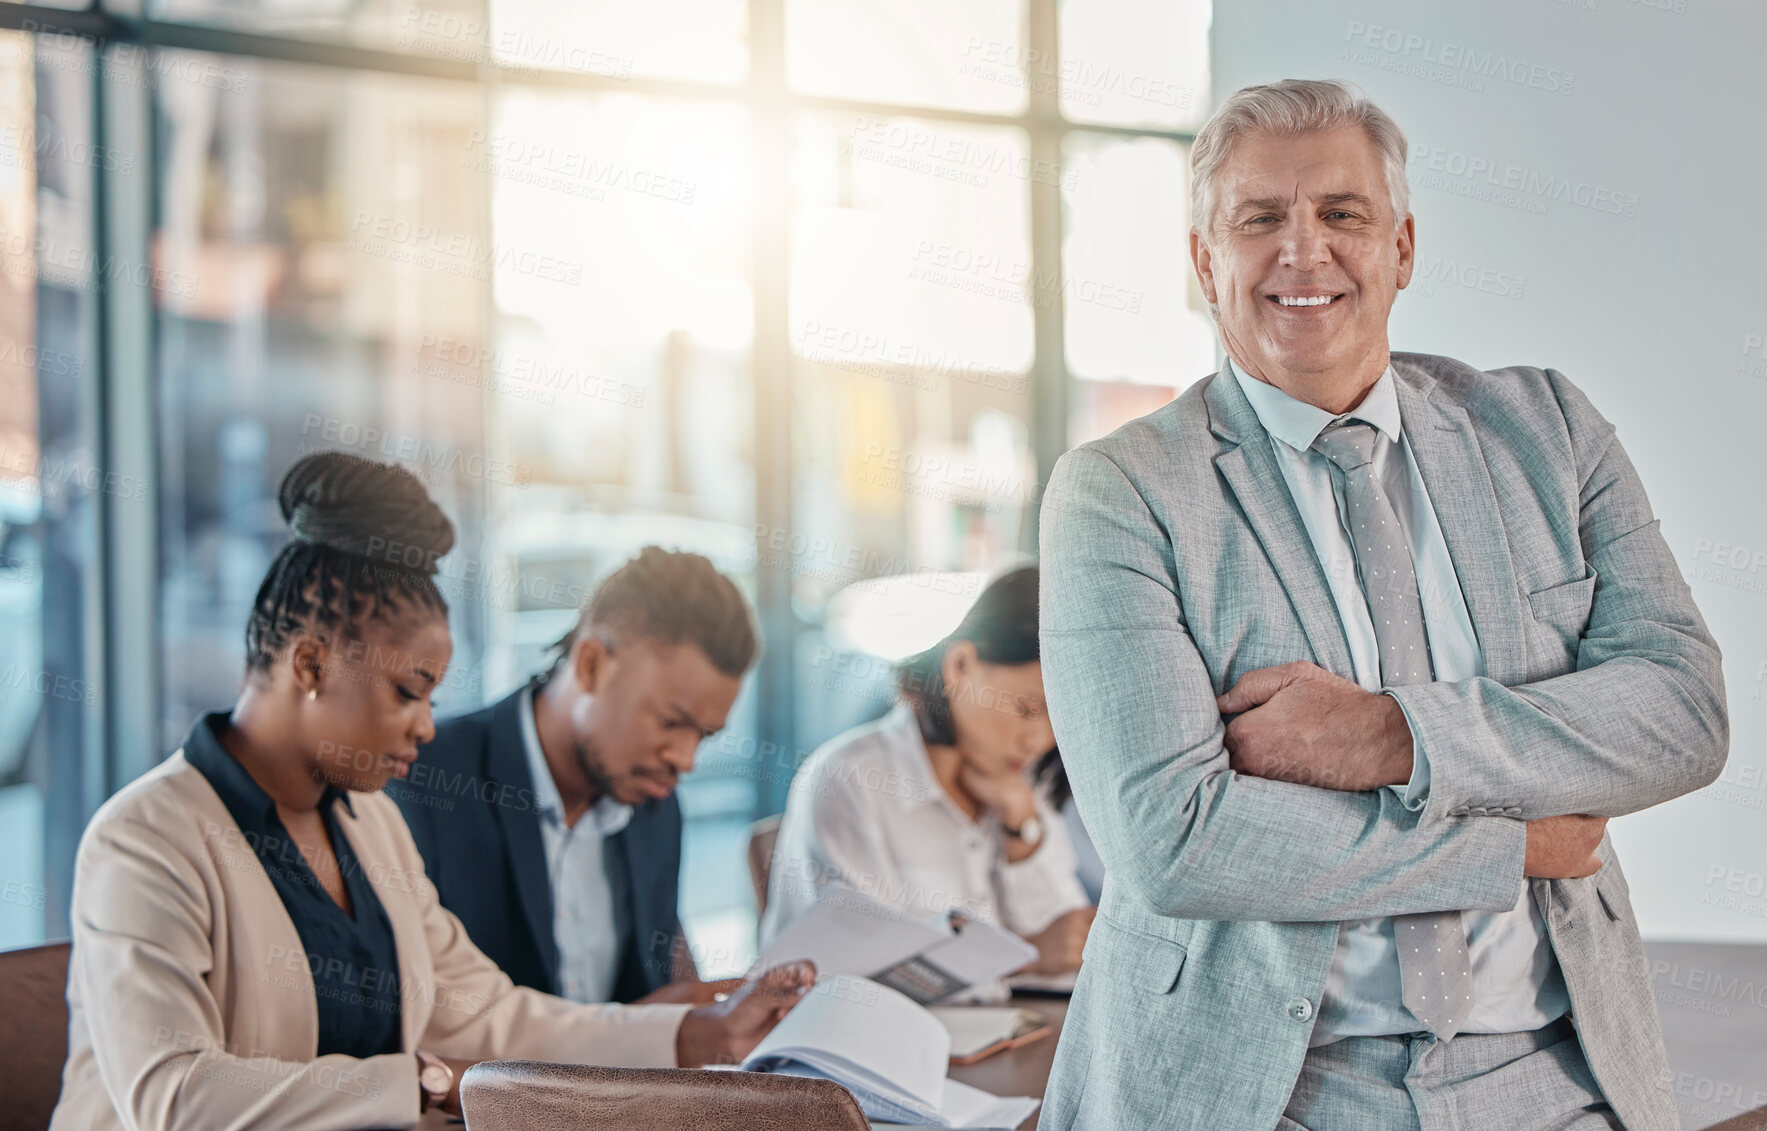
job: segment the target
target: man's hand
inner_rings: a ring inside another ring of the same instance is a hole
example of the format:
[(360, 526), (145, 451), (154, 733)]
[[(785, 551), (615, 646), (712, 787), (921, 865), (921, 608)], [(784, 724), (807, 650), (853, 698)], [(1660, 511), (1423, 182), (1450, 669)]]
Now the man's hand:
[(1026, 968), (1027, 972), (1043, 974), (1059, 974), (1077, 970), (1081, 964), (1081, 955), (1096, 913), (1096, 907), (1086, 907), (1071, 911), (1059, 917), (1040, 933), (1028, 940), (1038, 949), (1038, 959)]
[(701, 1005), (715, 1003), (718, 994), (733, 994), (744, 982), (740, 977), (707, 982), (697, 981), (677, 981), (671, 982), (635, 1000), (632, 1004), (678, 1004), (683, 1003)]
[(742, 981), (726, 1001), (699, 1006), (687, 1014), (678, 1030), (676, 1048), (677, 1064), (682, 1067), (739, 1063), (816, 982), (815, 964), (805, 960), (785, 963)]
[(1607, 818), (1575, 814), (1530, 820), (1525, 823), (1526, 839), (1524, 873), (1527, 877), (1557, 879), (1587, 877), (1599, 871), (1603, 864), (1595, 853), (1604, 834)]
[(1364, 791), (1409, 782), (1413, 764), (1413, 739), (1400, 706), (1390, 696), (1364, 691), (1360, 686), (1308, 662), (1300, 661), (1247, 672), (1217, 702), (1222, 715), (1239, 715), (1227, 723), (1225, 741), (1233, 770), (1252, 776), (1345, 791)]

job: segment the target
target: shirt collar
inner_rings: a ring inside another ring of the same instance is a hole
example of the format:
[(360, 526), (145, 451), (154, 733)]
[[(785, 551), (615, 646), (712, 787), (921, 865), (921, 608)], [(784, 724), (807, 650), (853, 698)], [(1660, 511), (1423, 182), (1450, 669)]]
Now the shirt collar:
[(1306, 452), (1327, 425), (1338, 419), (1351, 416), (1375, 426), (1389, 441), (1398, 442), (1401, 421), (1394, 374), (1390, 364), (1359, 404), (1346, 413), (1335, 416), (1325, 410), (1296, 398), (1282, 390), (1246, 374), (1228, 358), (1227, 364), (1266, 431), (1296, 451)]
[[(531, 683), (523, 690), (518, 712), (535, 805), (542, 816), (555, 823), (563, 823), (563, 804), (538, 735), (535, 713), (535, 684)], [(634, 808), (607, 796), (598, 799), (587, 814), (601, 836), (610, 836), (624, 829), (633, 816)]]
[[(261, 827), (275, 815), (276, 803), (241, 764), (227, 751), (220, 738), (230, 724), (230, 712), (223, 711), (204, 714), (194, 724), (183, 746), (185, 760), (201, 772), (239, 824)], [(355, 816), (348, 793), (328, 783), (324, 788), (319, 804), (321, 813), (329, 811), (333, 803), (341, 800), (347, 812)]]

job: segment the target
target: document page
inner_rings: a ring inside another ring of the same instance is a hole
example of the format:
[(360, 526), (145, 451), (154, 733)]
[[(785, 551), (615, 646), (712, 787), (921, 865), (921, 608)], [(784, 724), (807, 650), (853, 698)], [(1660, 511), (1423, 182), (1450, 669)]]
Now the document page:
[(762, 951), (753, 969), (761, 969), (793, 959), (811, 959), (820, 973), (868, 976), (893, 966), (951, 937), (950, 929), (923, 919), (907, 919), (895, 910), (848, 889), (831, 888), (822, 899)]
[(743, 1066), (764, 1066), (775, 1060), (801, 1062), (824, 1072), (855, 1091), (936, 1112), (941, 1106), (950, 1047), (950, 1036), (935, 1017), (899, 993), (860, 977), (826, 975), (752, 1051)]
[(795, 959), (811, 959), (820, 973), (852, 975), (873, 979), (924, 1005), (943, 1000), (972, 986), (989, 984), (1037, 959), (1035, 946), (997, 925), (971, 921), (956, 929), (939, 919), (908, 918), (891, 908), (850, 889), (830, 888), (817, 904), (762, 951), (753, 969), (760, 969)]
[(870, 1120), (951, 1127), (1014, 1127), (1038, 1108), (1038, 1101), (1028, 1097), (998, 1097), (945, 1077), (952, 1043), (946, 1027), (932, 1013), (895, 991), (859, 976), (825, 976), (761, 1042), (743, 1063), (742, 1069), (830, 1079), (847, 1088)]

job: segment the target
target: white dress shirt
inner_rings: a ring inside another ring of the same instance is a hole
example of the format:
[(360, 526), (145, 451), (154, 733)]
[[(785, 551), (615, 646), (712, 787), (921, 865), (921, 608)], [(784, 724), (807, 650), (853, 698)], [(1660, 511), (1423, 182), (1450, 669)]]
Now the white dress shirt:
[[(1229, 361), (1229, 367), (1272, 440), (1272, 448), (1325, 577), (1345, 631), (1357, 682), (1371, 692), (1381, 688), (1378, 646), (1343, 515), (1344, 473), (1310, 446), (1324, 428), (1338, 417), (1247, 375)], [(1482, 654), (1437, 517), (1402, 427), (1393, 371), (1389, 367), (1359, 404), (1347, 414), (1377, 427), (1373, 468), (1394, 507), (1412, 554), (1436, 681), (1453, 682), (1484, 675)], [(1535, 1030), (1567, 1012), (1570, 1001), (1539, 910), (1525, 885), (1514, 909), (1503, 912), (1465, 911), (1475, 1005), (1461, 1032), (1499, 1033)], [(1424, 1029), (1401, 1003), (1400, 974), (1391, 918), (1343, 922), (1310, 1045), (1317, 1046), (1348, 1036), (1405, 1033)], [(1428, 794), (1429, 767), (1419, 747), (1408, 785), (1393, 787), (1411, 810), (1422, 809)]]
[(899, 703), (882, 718), (839, 735), (814, 751), (795, 774), (776, 848), (762, 930), (763, 947), (805, 913), (830, 886), (844, 886), (914, 917), (959, 912), (976, 920), (996, 923), (1021, 936), (1037, 935), (1062, 914), (1091, 905), (1076, 875), (1076, 859), (1062, 819), (1040, 797), (1036, 800), (1043, 838), (1029, 856), (1015, 863), (1006, 861), (1003, 827), (987, 810), (973, 820), (958, 807), (935, 778), (914, 712), (906, 703)]
[(604, 839), (626, 828), (634, 809), (609, 797), (601, 797), (573, 826), (564, 825), (563, 805), (540, 742), (534, 715), (533, 688), (524, 690), (519, 712), (535, 802), (539, 818), (554, 911), (554, 934), (559, 956), (559, 995), (584, 1004), (609, 1001), (617, 976), (626, 915), (616, 903), (604, 860)]

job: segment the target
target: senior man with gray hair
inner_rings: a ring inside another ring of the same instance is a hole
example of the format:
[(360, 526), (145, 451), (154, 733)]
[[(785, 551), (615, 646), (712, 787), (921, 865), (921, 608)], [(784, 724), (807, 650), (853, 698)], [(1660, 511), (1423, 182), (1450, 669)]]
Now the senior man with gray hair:
[(1081, 814), (1106, 864), (1107, 880), (1053, 1071), (1042, 1127), (1252, 1129), (1676, 1128), (1678, 1120), (1636, 923), (1604, 823), (1711, 783), (1727, 758), (1728, 723), (1718, 654), (1613, 428), (1560, 372), (1521, 365), (1484, 373), (1449, 357), (1389, 352), (1387, 319), (1415, 264), (1403, 133), (1386, 113), (1343, 83), (1291, 80), (1237, 91), (1199, 132), (1192, 151), (1192, 260), (1225, 346), (1226, 364), (1166, 406), (1060, 458), (1042, 508), (1042, 662), (1051, 717)]

